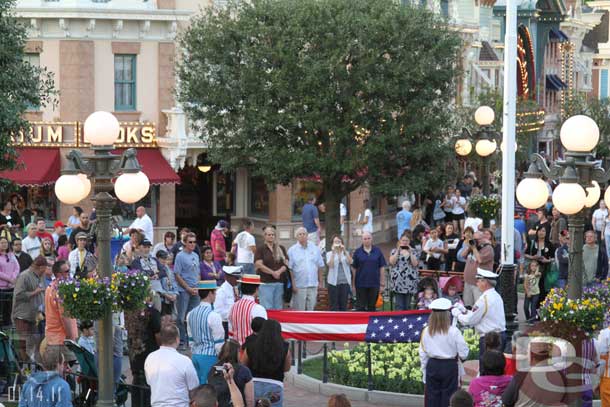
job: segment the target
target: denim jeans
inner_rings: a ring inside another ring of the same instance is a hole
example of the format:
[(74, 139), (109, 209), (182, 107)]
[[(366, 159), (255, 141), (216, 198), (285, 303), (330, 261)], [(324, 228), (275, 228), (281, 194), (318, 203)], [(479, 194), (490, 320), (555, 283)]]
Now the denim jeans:
[(405, 294), (393, 292), (394, 298), (394, 309), (397, 310), (408, 310), (412, 309), (412, 294)]
[(283, 308), (283, 299), (284, 287), (283, 283), (267, 283), (259, 286), (259, 295), (260, 303), (266, 310), (281, 309)]
[(273, 383), (265, 381), (260, 381), (254, 378), (254, 394), (255, 400), (259, 399), (264, 398), (268, 399), (271, 403), (271, 407), (283, 407), (283, 386), (278, 383)]
[(242, 267), (242, 270), (243, 274), (255, 274), (255, 270), (254, 265), (253, 263), (236, 263), (236, 266), (238, 266)]
[(328, 284), (328, 294), (330, 305), (330, 311), (347, 311), (347, 306), (348, 297), (350, 290), (349, 284), (342, 284), (334, 285)]
[(531, 297), (527, 297), (527, 295), (524, 299), (524, 312), (526, 320), (530, 320), (536, 318), (537, 314), (537, 307), (539, 296), (540, 295), (532, 295)]
[(186, 345), (187, 343), (187, 335), (185, 322), (187, 313), (199, 305), (200, 301), (199, 296), (193, 296), (185, 291), (180, 291), (177, 300), (177, 314), (178, 312), (177, 324), (180, 334), (180, 343)]

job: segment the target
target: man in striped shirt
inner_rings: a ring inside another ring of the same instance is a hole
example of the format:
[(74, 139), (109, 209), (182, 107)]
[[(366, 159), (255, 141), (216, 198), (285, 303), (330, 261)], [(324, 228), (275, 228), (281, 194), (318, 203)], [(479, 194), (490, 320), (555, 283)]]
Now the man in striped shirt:
[(192, 360), (199, 378), (200, 384), (206, 384), (209, 370), (217, 362), (217, 355), (224, 342), (225, 333), (222, 324), (222, 319), (220, 315), (212, 309), (216, 294), (217, 285), (215, 280), (207, 280), (198, 282), (197, 288), (201, 301), (199, 305), (187, 314), (187, 327), (192, 355)]
[(256, 303), (255, 298), (258, 288), (261, 283), (259, 275), (244, 274), (241, 280), (237, 281), (241, 283), (242, 298), (234, 303), (229, 312), (228, 320), (229, 332), (229, 337), (238, 341), (240, 345), (243, 345), (247, 337), (252, 334), (251, 322), (254, 317), (261, 317), (267, 320), (267, 313), (264, 307)]

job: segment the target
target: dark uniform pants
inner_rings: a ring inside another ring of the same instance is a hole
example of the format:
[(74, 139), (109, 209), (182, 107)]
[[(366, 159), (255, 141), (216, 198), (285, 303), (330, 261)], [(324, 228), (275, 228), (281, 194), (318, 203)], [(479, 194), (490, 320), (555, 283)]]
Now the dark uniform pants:
[(426, 369), (426, 380), (425, 391), (426, 407), (445, 407), (449, 406), (449, 401), (454, 392), (458, 389), (458, 364), (456, 359), (430, 359), (427, 364)]

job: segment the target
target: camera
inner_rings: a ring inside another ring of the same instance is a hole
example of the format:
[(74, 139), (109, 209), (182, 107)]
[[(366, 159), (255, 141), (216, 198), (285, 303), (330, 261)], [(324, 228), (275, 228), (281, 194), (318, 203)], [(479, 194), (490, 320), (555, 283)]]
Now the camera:
[(474, 239), (470, 239), (468, 242), (469, 245), (474, 246), (476, 245), (476, 243)]
[(221, 375), (226, 371), (228, 370), (223, 366), (214, 366), (215, 374), (217, 375)]

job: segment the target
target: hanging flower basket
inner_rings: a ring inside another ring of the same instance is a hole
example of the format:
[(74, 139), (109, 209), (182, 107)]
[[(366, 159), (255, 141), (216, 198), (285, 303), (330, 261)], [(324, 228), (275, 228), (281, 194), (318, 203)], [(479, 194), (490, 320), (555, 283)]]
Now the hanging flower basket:
[(593, 336), (595, 332), (602, 329), (605, 321), (608, 304), (601, 301), (593, 296), (575, 300), (569, 299), (565, 290), (553, 288), (549, 293), (540, 308), (539, 315), (543, 322), (552, 322), (558, 325), (565, 328), (567, 332), (554, 332), (555, 336), (570, 340), (578, 330), (584, 333), (588, 337)]
[(150, 283), (150, 278), (141, 272), (137, 271), (130, 271), (123, 273), (113, 273), (112, 286), (117, 293), (117, 307), (122, 310), (129, 311), (142, 309), (146, 304), (146, 299), (149, 295)]
[(472, 213), (476, 216), (487, 222), (492, 219), (496, 219), (498, 217), (501, 204), (498, 196), (493, 195), (488, 197), (481, 195), (476, 196), (472, 197), (468, 203), (468, 210), (473, 212)]
[(88, 278), (84, 279), (70, 279), (58, 281), (58, 299), (61, 303), (66, 314), (73, 318), (81, 320), (100, 320), (111, 310), (116, 301), (116, 293), (112, 290), (109, 278), (101, 279)]

